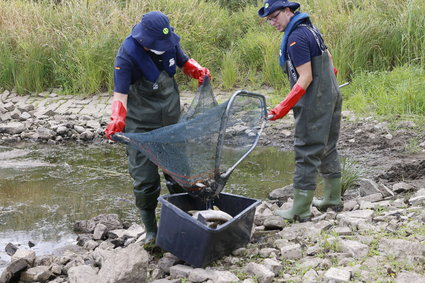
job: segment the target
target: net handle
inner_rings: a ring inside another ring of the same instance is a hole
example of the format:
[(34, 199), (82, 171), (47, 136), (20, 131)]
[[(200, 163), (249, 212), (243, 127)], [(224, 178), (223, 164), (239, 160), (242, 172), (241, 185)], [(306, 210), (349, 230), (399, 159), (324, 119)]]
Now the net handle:
[(216, 188), (215, 195), (218, 195), (224, 187), (224, 185), (232, 172), (249, 154), (256, 146), (258, 142), (262, 132), (265, 127), (267, 120), (267, 111), (266, 100), (264, 95), (244, 90), (240, 90), (235, 92), (229, 100), (225, 111), (221, 120), (220, 131), (217, 144), (216, 151), (215, 168), (215, 172), (219, 173), (219, 169), (222, 155), (222, 150), (224, 142), (225, 133), (230, 111), (235, 100), (239, 96), (255, 97), (260, 99), (263, 114), (262, 119), (263, 121), (257, 136), (253, 144), (243, 156), (232, 166), (224, 173), (218, 176), (222, 185)]

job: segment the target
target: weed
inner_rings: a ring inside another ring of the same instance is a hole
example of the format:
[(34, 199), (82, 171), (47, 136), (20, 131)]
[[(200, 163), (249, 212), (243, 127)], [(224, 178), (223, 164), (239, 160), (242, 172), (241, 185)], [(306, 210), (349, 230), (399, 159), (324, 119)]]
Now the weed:
[(407, 152), (412, 154), (414, 153), (418, 153), (422, 151), (422, 148), (420, 146), (420, 142), (418, 138), (411, 138), (407, 140), (406, 146), (406, 150)]
[(341, 158), (342, 171), (341, 186), (341, 193), (343, 196), (345, 192), (351, 187), (361, 178), (362, 174), (361, 170), (357, 167), (356, 168), (357, 163), (347, 157), (342, 157), (344, 158)]

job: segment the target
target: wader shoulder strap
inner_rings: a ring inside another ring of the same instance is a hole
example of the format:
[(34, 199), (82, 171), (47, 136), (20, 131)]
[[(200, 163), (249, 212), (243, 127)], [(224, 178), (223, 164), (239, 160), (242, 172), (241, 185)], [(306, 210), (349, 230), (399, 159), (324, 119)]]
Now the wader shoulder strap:
[(313, 35), (321, 51), (324, 52), (326, 49), (327, 51), (327, 47), (324, 42), (324, 41), (320, 32), (314, 25), (300, 24), (300, 26), (303, 26), (307, 28)]
[[(327, 50), (327, 46), (325, 44), (321, 34), (319, 30), (313, 25), (303, 24), (298, 25), (302, 26), (307, 28), (313, 35), (315, 39), (318, 46), (322, 52), (322, 53), (326, 51)], [(288, 70), (288, 74), (290, 81), (292, 80), (294, 84), (298, 79), (299, 76), (294, 66), (290, 57), (289, 52), (287, 52), (288, 58), (288, 62), (287, 66)]]

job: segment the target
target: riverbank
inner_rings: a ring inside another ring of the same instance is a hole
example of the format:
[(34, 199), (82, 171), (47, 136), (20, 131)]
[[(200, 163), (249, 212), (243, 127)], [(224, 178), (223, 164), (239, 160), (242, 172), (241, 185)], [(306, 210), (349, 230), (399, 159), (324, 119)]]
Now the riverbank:
[[(409, 120), (391, 123), (371, 117), (356, 117), (353, 113), (344, 112), (339, 148), (343, 156), (355, 162), (355, 167), (362, 170), (362, 179), (344, 196), (344, 211), (337, 214), (333, 212), (321, 213), (313, 209), (315, 216), (311, 222), (292, 224), (284, 223), (272, 213), (281, 206), (291, 206), (289, 188), (284, 188), (271, 192), (270, 199), (264, 200), (256, 210), (252, 239), (248, 245), (202, 269), (191, 268), (169, 253), (147, 253), (138, 243), (144, 238), (144, 229), (136, 223), (124, 223), (114, 215), (101, 216), (85, 221), (85, 229), (78, 223), (78, 244), (59, 250), (51, 256), (37, 256), (30, 248), (10, 249), (13, 261), (3, 273), (1, 280), (9, 282), (13, 275), (29, 282), (105, 282), (109, 281), (135, 282), (139, 281), (154, 282), (258, 282), (366, 282), (376, 281), (404, 282), (425, 280), (425, 215), (423, 211), (425, 196), (425, 133), (424, 124)], [(28, 141), (47, 143), (59, 143), (74, 142), (80, 143), (107, 142), (103, 136), (103, 130), (109, 118), (110, 95), (106, 94), (89, 97), (67, 99), (53, 92), (21, 97), (7, 91), (0, 94), (0, 144)], [(278, 147), (283, 150), (292, 150), (293, 121), (291, 117), (275, 122), (269, 122), (260, 141), (262, 145)], [(193, 94), (182, 93), (183, 104), (189, 103)], [(219, 100), (225, 100), (226, 94), (219, 93)]]

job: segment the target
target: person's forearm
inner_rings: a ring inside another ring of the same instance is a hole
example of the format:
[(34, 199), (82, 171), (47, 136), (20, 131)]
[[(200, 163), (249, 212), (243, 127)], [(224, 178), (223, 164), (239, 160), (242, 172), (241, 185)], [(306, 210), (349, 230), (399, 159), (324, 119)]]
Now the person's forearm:
[(117, 100), (122, 102), (123, 106), (124, 106), (126, 110), (127, 108), (127, 103), (128, 95), (126, 94), (115, 92), (114, 91), (113, 100), (113, 101)]
[(299, 77), (296, 83), (297, 84), (300, 86), (305, 90), (307, 90), (313, 79), (312, 75), (312, 71), (311, 62), (308, 62), (300, 66), (296, 67)]

